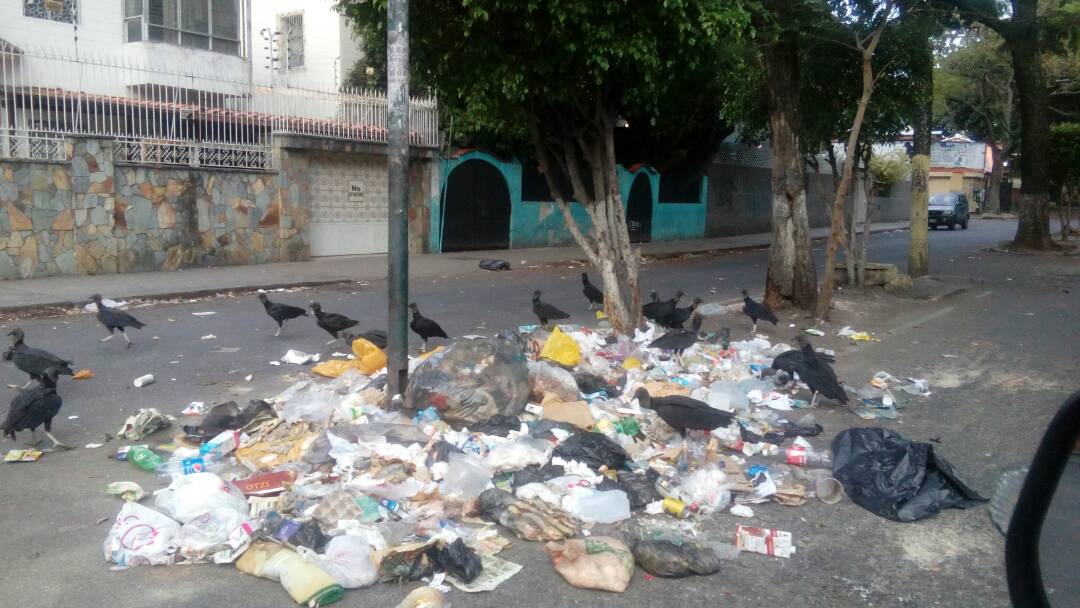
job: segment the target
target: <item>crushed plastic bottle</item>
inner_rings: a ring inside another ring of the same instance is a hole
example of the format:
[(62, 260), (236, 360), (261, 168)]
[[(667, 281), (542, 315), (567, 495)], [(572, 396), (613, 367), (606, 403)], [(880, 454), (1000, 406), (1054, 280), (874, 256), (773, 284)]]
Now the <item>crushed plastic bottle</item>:
[(127, 453), (127, 460), (131, 462), (144, 471), (155, 471), (163, 462), (163, 458), (146, 447), (140, 446), (132, 446)]

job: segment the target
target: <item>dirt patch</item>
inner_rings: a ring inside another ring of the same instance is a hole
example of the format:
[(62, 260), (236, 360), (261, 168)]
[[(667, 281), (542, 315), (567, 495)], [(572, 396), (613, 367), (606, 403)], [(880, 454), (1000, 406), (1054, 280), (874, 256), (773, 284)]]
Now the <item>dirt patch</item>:
[(976, 556), (986, 557), (1001, 554), (1003, 550), (1003, 541), (996, 531), (983, 526), (975, 526), (964, 520), (959, 520), (955, 523), (950, 523), (951, 517), (938, 516), (934, 519), (913, 523), (908, 523), (890, 526), (888, 536), (899, 548), (900, 556), (925, 571), (938, 572), (955, 564), (965, 565), (974, 561)]

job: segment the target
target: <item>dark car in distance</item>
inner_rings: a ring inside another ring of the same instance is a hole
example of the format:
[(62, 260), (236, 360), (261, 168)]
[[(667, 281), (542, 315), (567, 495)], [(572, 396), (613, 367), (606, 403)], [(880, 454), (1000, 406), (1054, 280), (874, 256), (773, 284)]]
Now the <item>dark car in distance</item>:
[(969, 205), (966, 196), (958, 191), (932, 195), (929, 200), (928, 209), (928, 220), (930, 228), (935, 229), (939, 226), (946, 226), (953, 231), (958, 224), (962, 229), (967, 229), (969, 218)]

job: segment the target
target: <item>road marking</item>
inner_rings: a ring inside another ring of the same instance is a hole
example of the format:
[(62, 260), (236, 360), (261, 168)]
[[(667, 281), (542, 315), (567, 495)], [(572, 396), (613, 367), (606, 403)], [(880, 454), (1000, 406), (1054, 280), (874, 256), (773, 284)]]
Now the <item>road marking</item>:
[(975, 296), (973, 297), (976, 299), (980, 299), (988, 296), (992, 294), (994, 292), (992, 291), (987, 291), (982, 293)]

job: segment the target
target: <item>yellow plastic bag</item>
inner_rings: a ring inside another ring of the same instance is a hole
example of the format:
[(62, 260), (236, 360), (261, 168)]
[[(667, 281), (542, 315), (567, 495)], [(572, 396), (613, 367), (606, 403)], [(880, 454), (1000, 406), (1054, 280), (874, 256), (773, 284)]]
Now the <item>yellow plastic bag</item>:
[(387, 363), (386, 353), (370, 342), (358, 337), (352, 344), (353, 353), (356, 358), (352, 360), (334, 359), (323, 362), (313, 367), (312, 372), (326, 377), (337, 378), (350, 369), (355, 369), (366, 375), (371, 375), (385, 367)]
[(371, 375), (387, 366), (387, 356), (383, 351), (369, 341), (361, 338), (356, 338), (352, 344), (353, 353), (356, 357), (355, 362), (358, 363), (358, 368), (360, 372), (366, 375)]
[(639, 368), (642, 366), (641, 360), (635, 357), (631, 356), (625, 359), (621, 365), (622, 368), (628, 371)]
[(539, 353), (539, 357), (545, 359), (555, 362), (566, 367), (574, 367), (581, 361), (581, 352), (579, 347), (575, 340), (563, 332), (556, 326), (555, 328)]

